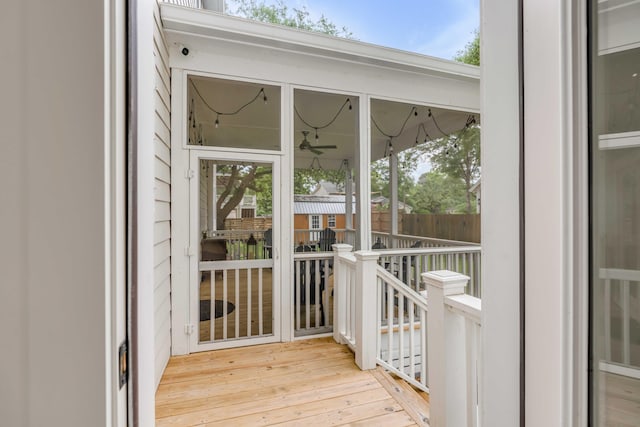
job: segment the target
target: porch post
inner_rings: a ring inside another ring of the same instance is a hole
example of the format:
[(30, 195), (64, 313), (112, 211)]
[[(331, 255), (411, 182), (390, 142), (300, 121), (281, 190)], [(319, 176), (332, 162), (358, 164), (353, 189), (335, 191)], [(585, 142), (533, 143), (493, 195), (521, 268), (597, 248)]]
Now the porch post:
[(341, 344), (345, 343), (342, 338), (345, 332), (346, 312), (347, 308), (346, 304), (347, 300), (346, 297), (347, 287), (346, 289), (348, 271), (342, 264), (340, 257), (341, 253), (351, 252), (353, 246), (346, 244), (333, 244), (332, 246), (334, 253), (333, 292), (333, 333), (334, 341)]
[(208, 170), (209, 176), (207, 180), (207, 204), (206, 208), (207, 216), (207, 231), (213, 231), (216, 227), (216, 200), (217, 196), (216, 191), (216, 163), (210, 165), (210, 170)]
[(391, 234), (390, 239), (390, 243), (393, 248), (397, 247), (397, 243), (395, 237), (398, 233), (398, 160), (396, 152), (390, 154), (389, 159), (389, 164), (390, 178), (389, 182), (390, 190), (390, 202), (389, 206), (390, 212), (390, 225), (391, 223), (390, 232)]
[[(345, 229), (348, 230), (353, 229), (353, 180), (352, 175), (351, 168), (347, 159), (345, 159), (343, 163), (345, 170)], [(345, 232), (345, 236), (348, 234)]]
[(217, 164), (214, 163), (212, 166), (212, 172), (211, 170), (212, 178), (211, 183), (212, 189), (211, 196), (212, 200), (210, 205), (208, 207), (211, 211), (211, 226), (208, 230), (217, 230)]
[(455, 295), (464, 294), (464, 290), (469, 280), (468, 276), (445, 270), (422, 273), (423, 280), (427, 286), (428, 305), (427, 320), (427, 342), (428, 372), (431, 410), (430, 415), (430, 426), (467, 427), (467, 410), (465, 332), (465, 321), (463, 317), (455, 315), (445, 308), (445, 297)]
[(356, 180), (357, 186), (356, 193), (357, 191), (357, 240), (355, 246), (356, 249), (371, 249), (371, 178), (370, 173), (371, 151), (371, 128), (370, 97), (364, 94), (360, 96), (359, 105), (359, 116), (358, 120), (359, 132), (358, 138), (356, 142), (357, 146), (356, 168), (357, 176)]
[(356, 313), (355, 328), (356, 349), (355, 356), (357, 365), (363, 370), (373, 369), (376, 367), (377, 333), (377, 277), (376, 273), (377, 267), (378, 253), (369, 251), (359, 251), (354, 254), (356, 259), (355, 308)]

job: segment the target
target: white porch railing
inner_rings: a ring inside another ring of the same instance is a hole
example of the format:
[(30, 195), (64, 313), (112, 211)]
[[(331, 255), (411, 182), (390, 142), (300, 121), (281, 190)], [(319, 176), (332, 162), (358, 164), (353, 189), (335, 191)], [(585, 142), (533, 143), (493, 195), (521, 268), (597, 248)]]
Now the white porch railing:
[(271, 241), (270, 230), (216, 230), (207, 232), (203, 241), (210, 242), (219, 242), (225, 253), (220, 255), (220, 259), (233, 260), (256, 259), (270, 259), (272, 256), (271, 251), (272, 245)]
[(428, 333), (429, 386), (430, 390), (430, 426), (479, 426), (478, 417), (480, 381), (478, 370), (481, 358), (480, 346), (481, 334), (481, 300), (463, 293), (468, 281), (468, 277), (449, 271), (436, 271), (423, 274), (423, 279), (427, 285), (427, 303), (429, 308), (427, 317)]
[(335, 245), (334, 336), (335, 341), (348, 344), (354, 351), (357, 365), (362, 369), (373, 369), (377, 365), (381, 365), (418, 388), (430, 392), (430, 426), (478, 426), (479, 388), (478, 369), (480, 357), (481, 300), (465, 293), (469, 277), (449, 271), (434, 271), (421, 274), (427, 289), (421, 294), (402, 282), (395, 276), (378, 264), (378, 253), (369, 251), (349, 252), (349, 245)]
[(356, 337), (355, 326), (356, 322), (355, 315), (356, 290), (355, 286), (356, 282), (356, 260), (355, 255), (351, 252), (352, 246), (344, 244), (337, 244), (333, 246), (335, 255), (334, 264), (333, 316), (334, 320), (333, 333), (335, 341), (348, 345), (355, 352)]
[(160, 0), (163, 2), (173, 4), (175, 5), (188, 7), (195, 8), (202, 8), (202, 0)]
[(332, 276), (334, 257), (332, 253), (325, 253), (312, 252), (308, 253), (294, 253), (294, 333), (295, 337), (326, 333), (330, 333), (333, 329), (333, 276)]
[(473, 243), (460, 241), (441, 239), (426, 237), (399, 234), (393, 235), (389, 233), (372, 231), (373, 248), (376, 249), (403, 248), (413, 248), (417, 247), (428, 248), (441, 247), (464, 246), (474, 245)]
[(476, 297), (481, 297), (480, 269), (481, 263), (481, 246), (459, 246), (458, 247), (393, 249), (384, 249), (375, 251), (380, 255), (379, 264), (415, 291), (420, 292), (426, 289), (421, 281), (421, 274), (429, 271), (444, 270), (454, 271), (470, 277), (469, 285), (466, 290), (467, 293)]
[[(259, 337), (273, 334), (272, 317), (272, 303), (264, 294), (271, 295), (273, 260), (266, 259), (252, 261), (248, 263), (244, 261), (207, 261), (199, 263), (199, 271), (201, 275), (199, 294), (200, 308), (199, 306), (200, 326), (203, 320), (209, 320), (208, 331), (199, 331), (200, 342), (218, 342), (241, 338)], [(206, 307), (208, 314), (207, 318), (203, 319), (203, 312)], [(218, 302), (222, 304), (218, 310), (215, 306)]]
[(600, 364), (601, 369), (620, 373), (620, 365), (624, 365), (623, 370), (633, 370), (635, 376), (640, 376), (640, 346), (637, 339), (637, 334), (632, 331), (640, 321), (640, 271), (609, 268), (603, 268), (598, 272), (603, 285), (601, 297), (603, 302), (603, 322), (602, 326), (604, 338), (603, 355), (604, 359)]
[(379, 309), (377, 323), (377, 363), (421, 390), (428, 392), (427, 341), (427, 302), (424, 296), (407, 286), (378, 264), (376, 273), (377, 279), (377, 305)]
[(332, 239), (323, 236), (324, 230), (320, 229), (294, 229), (294, 244), (296, 245), (295, 249), (301, 251), (331, 251), (331, 244), (349, 244), (353, 246), (355, 243), (355, 230), (349, 229), (331, 229), (335, 234)]

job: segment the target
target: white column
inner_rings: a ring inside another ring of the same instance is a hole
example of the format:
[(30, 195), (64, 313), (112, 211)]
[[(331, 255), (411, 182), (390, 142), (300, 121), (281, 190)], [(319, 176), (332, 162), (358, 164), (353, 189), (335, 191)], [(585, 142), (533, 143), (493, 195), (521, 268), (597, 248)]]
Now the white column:
[(390, 202), (389, 206), (390, 212), (390, 231), (391, 235), (390, 240), (391, 247), (396, 247), (396, 240), (393, 236), (398, 235), (398, 159), (396, 153), (391, 153), (389, 157), (389, 168), (390, 178), (389, 182), (390, 190)]
[(445, 308), (444, 299), (448, 296), (463, 294), (469, 277), (451, 271), (441, 270), (421, 274), (427, 286), (428, 304), (427, 322), (428, 362), (428, 372), (431, 410), (430, 415), (430, 425), (436, 427), (444, 426), (451, 427), (467, 427), (466, 359), (465, 346), (465, 321), (463, 317), (452, 313)]
[[(481, 283), (490, 284), (482, 288), (482, 347), (483, 363), (480, 367), (482, 377), (489, 379), (481, 384), (481, 424), (485, 426), (514, 426), (520, 424), (520, 338), (521, 334), (520, 311), (520, 208), (520, 122), (521, 82), (519, 72), (519, 36), (522, 32), (518, 24), (520, 12), (519, 2), (505, 2), (501, 0), (482, 0), (480, 39), (482, 55), (481, 72), (481, 106), (482, 116), (481, 139), (482, 174), (481, 191), (482, 204), (481, 229), (482, 252)], [(570, 4), (546, 2), (524, 2), (538, 10), (534, 15), (551, 23), (559, 24), (564, 19), (548, 12), (549, 7), (559, 9)], [(552, 60), (563, 56), (542, 46), (531, 52), (555, 55)], [(543, 417), (548, 408), (539, 401), (532, 411)], [(539, 87), (540, 94), (550, 94), (554, 91), (547, 84)], [(536, 136), (531, 142), (549, 142), (548, 136)], [(558, 421), (548, 423), (541, 421), (529, 425), (563, 425)], [(529, 60), (547, 67), (547, 62), (533, 57)], [(539, 208), (551, 214), (550, 202)], [(545, 313), (545, 319), (536, 319), (531, 327), (547, 321)], [(556, 159), (545, 157), (543, 162), (556, 164)], [(548, 117), (530, 123), (545, 123), (546, 129)], [(557, 39), (553, 43), (559, 47), (562, 43)], [(559, 105), (549, 99), (547, 105)], [(539, 349), (543, 353), (548, 349), (545, 345)], [(551, 194), (544, 197), (551, 202)], [(544, 280), (535, 285), (546, 285)], [(548, 301), (545, 296), (537, 301)]]
[(347, 159), (344, 159), (343, 166), (345, 169), (345, 229), (353, 229), (353, 180), (351, 168)]
[(210, 187), (208, 194), (211, 193), (211, 201), (208, 200), (209, 220), (209, 230), (217, 230), (217, 164), (213, 163), (210, 171), (211, 179), (209, 183)]
[(356, 282), (355, 287), (356, 309), (356, 321), (355, 329), (356, 349), (355, 356), (357, 365), (363, 370), (374, 369), (376, 366), (376, 349), (377, 311), (375, 308), (377, 304), (377, 280), (376, 271), (377, 267), (378, 253), (369, 251), (360, 251), (355, 252), (356, 262)]
[(359, 101), (359, 138), (357, 142), (356, 170), (357, 176), (357, 215), (358, 219), (357, 228), (357, 241), (355, 247), (358, 249), (367, 249), (371, 247), (371, 204), (370, 200), (371, 196), (370, 173), (371, 149), (370, 97), (362, 95)]
[(333, 335), (334, 339), (337, 343), (344, 344), (342, 337), (345, 331), (346, 313), (347, 308), (346, 303), (346, 289), (348, 270), (341, 264), (340, 257), (341, 253), (351, 252), (353, 246), (346, 244), (332, 244), (334, 255), (333, 290)]

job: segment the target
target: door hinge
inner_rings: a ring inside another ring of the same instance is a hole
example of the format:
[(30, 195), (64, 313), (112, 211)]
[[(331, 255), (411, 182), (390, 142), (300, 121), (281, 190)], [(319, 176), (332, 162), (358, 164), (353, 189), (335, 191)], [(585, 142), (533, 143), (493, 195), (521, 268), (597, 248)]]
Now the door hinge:
[(186, 335), (190, 335), (194, 332), (194, 328), (195, 329), (193, 324), (185, 324), (184, 329)]
[(187, 179), (191, 179), (195, 176), (195, 172), (192, 170), (190, 169), (186, 171), (185, 176)]
[(128, 379), (128, 340), (125, 339), (119, 347), (119, 369), (118, 367), (119, 373), (119, 390), (127, 383)]
[(192, 247), (193, 246), (189, 246), (185, 247), (185, 255), (190, 257), (195, 255), (195, 253)]

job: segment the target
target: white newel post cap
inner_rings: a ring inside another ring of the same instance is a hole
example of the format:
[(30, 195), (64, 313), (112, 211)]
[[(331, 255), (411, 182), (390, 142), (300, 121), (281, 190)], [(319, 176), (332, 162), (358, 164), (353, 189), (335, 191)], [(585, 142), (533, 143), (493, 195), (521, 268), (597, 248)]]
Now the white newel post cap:
[(434, 271), (422, 273), (422, 278), (427, 286), (433, 286), (442, 290), (444, 295), (454, 295), (464, 293), (464, 290), (470, 278), (465, 275), (447, 270), (437, 270), (439, 271)]
[(351, 252), (353, 248), (353, 246), (348, 244), (333, 244), (332, 247), (333, 251), (336, 252), (340, 253), (345, 252)]
[(358, 251), (354, 253), (354, 255), (358, 261), (377, 261), (379, 257), (379, 253), (372, 251), (368, 251), (362, 250), (364, 251)]

